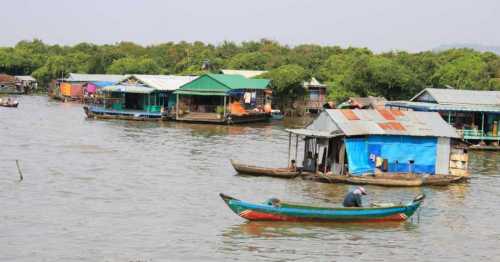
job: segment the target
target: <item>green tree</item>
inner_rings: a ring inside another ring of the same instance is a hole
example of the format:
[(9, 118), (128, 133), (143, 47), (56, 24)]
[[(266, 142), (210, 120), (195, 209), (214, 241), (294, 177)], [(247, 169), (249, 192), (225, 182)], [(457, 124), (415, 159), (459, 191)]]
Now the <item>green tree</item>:
[(268, 72), (258, 77), (261, 78), (267, 78), (271, 80), (271, 86), (273, 90), (273, 96), (277, 98), (281, 109), (289, 108), (293, 102), (302, 97), (307, 93), (303, 86), (303, 82), (310, 79), (310, 75), (308, 73), (305, 69), (298, 65), (284, 65)]
[(126, 57), (114, 61), (107, 69), (107, 73), (112, 74), (161, 74), (162, 70), (154, 61), (153, 59), (146, 57), (135, 58), (131, 57)]
[(433, 76), (433, 78), (440, 87), (443, 87), (449, 85), (459, 89), (483, 89), (486, 87), (489, 80), (486, 69), (487, 69), (487, 65), (478, 54), (466, 54), (455, 59), (445, 64), (439, 68)]

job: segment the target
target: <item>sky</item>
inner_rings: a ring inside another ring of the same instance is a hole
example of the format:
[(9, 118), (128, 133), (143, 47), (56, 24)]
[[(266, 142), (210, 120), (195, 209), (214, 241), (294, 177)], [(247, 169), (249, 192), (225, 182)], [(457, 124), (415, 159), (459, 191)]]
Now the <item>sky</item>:
[(18, 41), (38, 38), (50, 44), (73, 45), (82, 41), (100, 44), (130, 41), (145, 45), (174, 41), (200, 41), (218, 44), (226, 40), (238, 42), (266, 38), (290, 45), (309, 44), (367, 47), (377, 52), (395, 50), (403, 50), (414, 52), (429, 50), (444, 44), (464, 43), (500, 46), (500, 0), (308, 0), (213, 0), (207, 1), (177, 0), (17, 0), (3, 2), (0, 20), (3, 34), (0, 38), (0, 46), (14, 46)]

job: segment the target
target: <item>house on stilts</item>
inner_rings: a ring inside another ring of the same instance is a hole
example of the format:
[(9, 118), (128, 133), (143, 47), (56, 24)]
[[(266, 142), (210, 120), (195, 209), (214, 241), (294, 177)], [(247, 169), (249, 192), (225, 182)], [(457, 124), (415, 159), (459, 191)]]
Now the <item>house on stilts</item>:
[[(375, 110), (327, 109), (320, 114), (311, 124), (301, 129), (287, 129), (290, 138), (289, 146), (295, 138), (295, 161), (299, 157), (298, 152), (299, 137), (304, 140), (304, 148), (302, 166), (302, 172), (318, 175), (327, 180), (378, 184), (375, 178), (383, 178), (382, 185), (386, 183), (396, 185), (420, 185), (426, 181), (424, 178), (444, 177), (458, 180), (467, 176), (467, 153), (463, 148), (459, 135), (454, 128), (445, 122), (438, 113), (432, 112), (401, 111), (397, 110)], [(289, 151), (289, 163), (292, 159), (292, 155)], [(394, 182), (393, 178), (401, 179), (402, 181)]]

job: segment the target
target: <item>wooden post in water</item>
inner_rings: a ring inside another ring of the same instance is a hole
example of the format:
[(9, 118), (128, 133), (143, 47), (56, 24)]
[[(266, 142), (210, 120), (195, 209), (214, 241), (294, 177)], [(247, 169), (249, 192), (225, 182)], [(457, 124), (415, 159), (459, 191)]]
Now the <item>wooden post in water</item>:
[(23, 179), (23, 175), (21, 169), (20, 170), (19, 160), (16, 160), (16, 164), (20, 178), (19, 182), (20, 181), (24, 180)]

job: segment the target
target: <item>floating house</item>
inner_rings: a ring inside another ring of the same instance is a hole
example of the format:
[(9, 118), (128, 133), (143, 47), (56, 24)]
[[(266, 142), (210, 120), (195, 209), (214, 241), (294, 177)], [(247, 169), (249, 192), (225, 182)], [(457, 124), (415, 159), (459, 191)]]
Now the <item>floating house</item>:
[(308, 94), (304, 97), (303, 105), (305, 109), (306, 113), (319, 113), (323, 110), (323, 106), (326, 102), (326, 96), (327, 86), (319, 82), (316, 78), (312, 77), (310, 81), (303, 82), (303, 85)]
[(160, 75), (130, 75), (117, 82), (116, 84), (103, 87), (100, 89), (103, 96), (101, 105), (94, 105), (84, 108), (88, 117), (125, 119), (136, 120), (164, 120), (168, 115), (168, 111), (174, 107), (175, 103), (175, 97), (171, 94), (181, 86), (191, 81), (196, 77), (186, 76)]
[[(327, 86), (319, 82), (316, 78), (313, 77), (308, 81), (303, 82), (303, 86), (306, 91), (306, 94), (300, 102), (306, 113), (317, 113), (322, 112), (323, 106), (326, 102)], [(222, 74), (231, 75), (239, 75), (243, 76), (247, 78), (255, 78), (269, 71), (253, 70), (236, 70), (224, 69), (220, 71)]]
[(20, 94), (24, 93), (24, 88), (23, 90), (21, 86), (17, 85), (17, 81), (15, 77), (7, 74), (0, 74), (0, 94)]
[(25, 93), (32, 93), (38, 89), (38, 84), (37, 80), (33, 77), (28, 75), (17, 75), (19, 76), (15, 76), (16, 81), (16, 85), (20, 87), (24, 92)]
[[(325, 177), (334, 179), (343, 176), (372, 178), (381, 175), (385, 177), (406, 175), (419, 176), (432, 176), (436, 175), (445, 176), (453, 175), (462, 177), (467, 175), (467, 155), (465, 150), (461, 148), (460, 137), (453, 127), (448, 124), (436, 112), (425, 112), (390, 110), (370, 110), (326, 109), (307, 127), (300, 129), (288, 129), (290, 136), (289, 144), (291, 147), (293, 135), (296, 139), (295, 159), (298, 159), (298, 145), (299, 137), (304, 139), (303, 171), (315, 174), (321, 174)], [(423, 183), (419, 179), (412, 182)], [(289, 152), (289, 163), (292, 157)]]
[(391, 101), (386, 103), (386, 108), (430, 112), (438, 112), (444, 120), (455, 127), (465, 140), (475, 144), (483, 144), (490, 143), (493, 147), (497, 147), (500, 140), (500, 91), (459, 90), (455, 89), (446, 89), (426, 88), (412, 98), (408, 101)]
[(182, 86), (173, 93), (176, 95), (176, 107), (172, 116), (178, 121), (183, 121), (209, 123), (219, 123), (228, 124), (250, 122), (265, 121), (270, 119), (271, 115), (270, 97), (272, 93), (269, 87), (269, 80), (265, 79), (250, 79), (238, 74), (229, 75), (221, 74), (205, 74)]
[(68, 78), (58, 80), (50, 87), (49, 93), (52, 97), (67, 101), (68, 100), (83, 100), (85, 96), (91, 94), (90, 92), (94, 91), (94, 86), (96, 92), (99, 86), (100, 87), (111, 85), (121, 80), (126, 76), (122, 75), (93, 74), (70, 73)]

